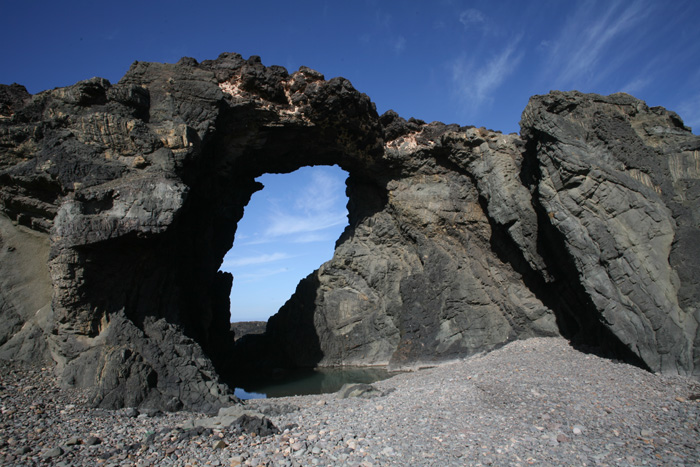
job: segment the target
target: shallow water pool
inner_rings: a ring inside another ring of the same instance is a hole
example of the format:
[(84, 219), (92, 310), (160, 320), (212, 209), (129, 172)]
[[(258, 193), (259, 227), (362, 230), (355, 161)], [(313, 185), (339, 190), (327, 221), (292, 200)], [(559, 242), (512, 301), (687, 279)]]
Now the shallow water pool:
[(290, 370), (272, 376), (243, 383), (235, 390), (235, 395), (242, 399), (251, 399), (281, 397), (299, 395), (320, 394), (337, 392), (345, 383), (371, 383), (386, 379), (399, 373), (391, 372), (384, 367), (339, 367), (337, 368), (325, 368)]

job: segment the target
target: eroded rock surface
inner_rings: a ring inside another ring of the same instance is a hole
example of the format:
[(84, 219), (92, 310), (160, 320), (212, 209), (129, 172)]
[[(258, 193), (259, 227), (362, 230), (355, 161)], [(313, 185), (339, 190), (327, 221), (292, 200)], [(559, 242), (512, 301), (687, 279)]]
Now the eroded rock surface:
[[(0, 88), (0, 358), (55, 361), (63, 385), (94, 388), (93, 404), (108, 407), (133, 406), (214, 411), (235, 401), (228, 385), (246, 366), (252, 348), (268, 363), (302, 365), (387, 364), (399, 368), (428, 364), (493, 349), (515, 339), (562, 334), (582, 344), (605, 348), (656, 371), (700, 376), (700, 344), (698, 300), (700, 141), (675, 114), (625, 95), (602, 96), (555, 92), (532, 98), (523, 114), (521, 136), (402, 118), (390, 111), (379, 117), (372, 102), (342, 78), (325, 79), (320, 73), (304, 67), (291, 74), (281, 67), (265, 67), (258, 58), (227, 54), (201, 63), (186, 58), (175, 64), (136, 63), (116, 85), (98, 78), (31, 96), (18, 84)], [(218, 270), (251, 194), (263, 187), (254, 179), (264, 173), (283, 173), (318, 164), (337, 164), (348, 172), (349, 225), (337, 243), (334, 257), (300, 283), (296, 293), (269, 323), (264, 337), (234, 348), (229, 322), (231, 275)]]
[(523, 114), (522, 126), (540, 173), (534, 174), (532, 182), (542, 207), (565, 247), (562, 252), (577, 273), (591, 313), (652, 369), (675, 373), (698, 372), (698, 328), (698, 298), (697, 275), (700, 270), (700, 223), (698, 199), (700, 192), (700, 138), (691, 134), (676, 114), (657, 107), (650, 109), (642, 102), (627, 95), (595, 96), (572, 93), (553, 93), (532, 98)]

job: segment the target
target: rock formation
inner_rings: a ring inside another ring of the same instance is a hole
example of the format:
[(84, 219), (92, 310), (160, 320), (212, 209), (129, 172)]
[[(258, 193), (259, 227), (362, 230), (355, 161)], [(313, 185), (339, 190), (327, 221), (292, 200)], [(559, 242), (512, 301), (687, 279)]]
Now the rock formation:
[(654, 371), (700, 376), (699, 288), (700, 266), (700, 142), (673, 112), (651, 107), (626, 94), (604, 96), (556, 92), (532, 98), (523, 114), (520, 136), (398, 117), (393, 111), (379, 117), (372, 102), (342, 78), (327, 79), (305, 66), (290, 75), (283, 67), (265, 67), (258, 58), (227, 54), (201, 63), (186, 57), (176, 64), (135, 63), (117, 84), (96, 78), (31, 96), (19, 85), (0, 86), (0, 358), (54, 361), (62, 385), (93, 388), (93, 404), (105, 407), (135, 406), (212, 411), (235, 400), (227, 383), (246, 367), (229, 331), (231, 275), (218, 271), (224, 255), (233, 244), (237, 225), (252, 194), (263, 187), (254, 179), (265, 173), (286, 173), (308, 165), (337, 164), (348, 172), (349, 225), (338, 241), (334, 257), (300, 283), (296, 292), (270, 322), (262, 342), (268, 357), (289, 365), (387, 364), (397, 368), (421, 365), (492, 349), (514, 339), (562, 334), (583, 345), (602, 347)]
[(267, 322), (263, 321), (243, 321), (241, 322), (232, 322), (230, 326), (230, 330), (233, 334), (235, 341), (247, 335), (254, 335), (265, 334)]

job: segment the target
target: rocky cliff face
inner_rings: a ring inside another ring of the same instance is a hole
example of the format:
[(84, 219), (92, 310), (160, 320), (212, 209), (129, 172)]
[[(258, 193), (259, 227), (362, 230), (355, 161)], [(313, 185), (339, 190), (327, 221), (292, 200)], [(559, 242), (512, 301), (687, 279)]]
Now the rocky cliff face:
[(589, 346), (603, 347), (656, 371), (700, 376), (700, 344), (698, 300), (700, 139), (685, 128), (676, 114), (624, 95), (603, 96), (556, 92), (532, 98), (523, 115), (521, 136), (401, 118), (391, 111), (379, 117), (371, 101), (340, 77), (329, 80), (307, 67), (291, 74), (281, 67), (264, 67), (258, 58), (225, 53), (215, 61), (182, 60), (176, 64), (135, 63), (118, 84), (96, 78), (32, 96), (16, 84), (0, 88), (0, 350), (1, 358), (54, 360), (63, 385), (94, 388), (93, 404), (109, 407), (129, 405), (210, 410), (234, 400), (226, 383), (246, 367), (229, 331), (229, 292), (234, 278), (217, 270), (235, 238), (236, 226), (251, 195), (263, 187), (254, 180), (263, 173), (285, 173), (307, 165), (337, 164), (348, 171), (349, 226), (338, 241), (334, 258), (301, 282), (296, 292), (270, 323), (262, 343), (276, 362), (301, 365), (380, 364), (408, 367), (489, 350), (512, 340), (560, 333)]
[(572, 272), (576, 272), (585, 304), (584, 314), (597, 319), (650, 368), (656, 371), (700, 374), (697, 324), (700, 318), (698, 287), (693, 285), (700, 270), (700, 225), (698, 197), (700, 193), (700, 138), (691, 135), (678, 116), (661, 108), (649, 109), (643, 102), (626, 95), (604, 97), (567, 93), (553, 93), (532, 99), (525, 110), (521, 124), (539, 173), (533, 175), (531, 183), (535, 188), (542, 211), (549, 219), (548, 227), (562, 243), (562, 253)]

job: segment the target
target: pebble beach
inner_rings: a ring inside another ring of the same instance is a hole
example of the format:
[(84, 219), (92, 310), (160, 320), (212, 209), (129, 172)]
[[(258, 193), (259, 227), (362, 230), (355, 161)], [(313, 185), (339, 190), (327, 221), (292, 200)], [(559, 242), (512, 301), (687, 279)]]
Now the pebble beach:
[(376, 390), (366, 397), (341, 398), (337, 393), (246, 401), (245, 409), (264, 418), (266, 429), (249, 429), (226, 418), (186, 412), (166, 413), (129, 408), (113, 411), (85, 407), (86, 393), (57, 388), (51, 368), (30, 367), (11, 362), (0, 362), (0, 466), (54, 465), (59, 466), (313, 466), (418, 466), (483, 465), (524, 466), (528, 465), (579, 466), (700, 465), (700, 383), (687, 377), (655, 375), (637, 367), (578, 351), (562, 338), (538, 338), (513, 342), (498, 350), (419, 371), (403, 373), (372, 385)]

